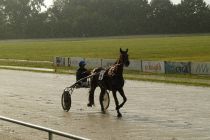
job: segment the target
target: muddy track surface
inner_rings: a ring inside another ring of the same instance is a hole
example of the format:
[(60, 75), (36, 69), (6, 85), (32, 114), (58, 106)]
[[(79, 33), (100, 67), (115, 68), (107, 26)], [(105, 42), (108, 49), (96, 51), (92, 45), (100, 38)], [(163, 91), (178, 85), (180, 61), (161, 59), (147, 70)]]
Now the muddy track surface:
[[(0, 115), (15, 119), (65, 132), (95, 140), (181, 140), (210, 140), (210, 88), (204, 87), (185, 86), (172, 84), (157, 83), (132, 81), (126, 80), (124, 89), (128, 100), (125, 105), (121, 110), (123, 117), (119, 119), (116, 116), (115, 106), (112, 95), (110, 94), (111, 99), (110, 106), (105, 114), (101, 114), (98, 100), (99, 92), (98, 88), (95, 96), (96, 102), (95, 107), (91, 108), (86, 107), (88, 96), (88, 89), (76, 89), (72, 96), (72, 106), (69, 112), (63, 111), (61, 105), (61, 95), (64, 88), (75, 82), (75, 76), (55, 74), (27, 72), (23, 71), (5, 70), (0, 70)], [(47, 133), (2, 121), (0, 119), (0, 140), (45, 140), (49, 138)], [(54, 140), (65, 140), (65, 138), (54, 136)], [(119, 95), (120, 101), (123, 101)]]

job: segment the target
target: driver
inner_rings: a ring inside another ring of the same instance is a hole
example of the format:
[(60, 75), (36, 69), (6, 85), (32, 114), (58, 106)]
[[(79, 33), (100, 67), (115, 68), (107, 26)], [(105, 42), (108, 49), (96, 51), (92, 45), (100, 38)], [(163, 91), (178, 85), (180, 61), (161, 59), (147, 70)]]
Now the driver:
[[(82, 60), (82, 61), (79, 62), (79, 68), (77, 70), (76, 75), (76, 79), (77, 81), (83, 78), (88, 76), (90, 73), (85, 67), (86, 66), (86, 62)], [(88, 82), (87, 79), (85, 79), (78, 83), (79, 84), (79, 86), (86, 87), (88, 86)]]

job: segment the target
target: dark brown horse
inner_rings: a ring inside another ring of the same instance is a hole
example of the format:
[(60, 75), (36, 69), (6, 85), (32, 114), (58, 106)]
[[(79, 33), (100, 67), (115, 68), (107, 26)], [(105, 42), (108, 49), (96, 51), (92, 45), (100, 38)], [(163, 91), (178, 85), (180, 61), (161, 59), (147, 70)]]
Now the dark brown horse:
[[(106, 91), (107, 90), (108, 90), (112, 91), (116, 106), (116, 108), (118, 115), (116, 116), (121, 117), (122, 115), (119, 110), (124, 105), (127, 100), (126, 96), (125, 96), (123, 88), (124, 84), (123, 71), (124, 66), (128, 67), (130, 63), (129, 60), (127, 52), (128, 54), (128, 49), (125, 51), (124, 52), (121, 48), (120, 50), (120, 55), (116, 62), (111, 66), (107, 69), (101, 68), (97, 68), (92, 71), (92, 74), (96, 74), (91, 78), (91, 85), (89, 93), (89, 101), (88, 106), (90, 106), (94, 105), (94, 92), (96, 88), (97, 87), (99, 86), (101, 90), (100, 97), (100, 103), (102, 112), (105, 113), (105, 111), (102, 101), (103, 103), (103, 98)], [(117, 91), (119, 92), (123, 99), (123, 101), (120, 105), (117, 98), (117, 94), (116, 96)]]

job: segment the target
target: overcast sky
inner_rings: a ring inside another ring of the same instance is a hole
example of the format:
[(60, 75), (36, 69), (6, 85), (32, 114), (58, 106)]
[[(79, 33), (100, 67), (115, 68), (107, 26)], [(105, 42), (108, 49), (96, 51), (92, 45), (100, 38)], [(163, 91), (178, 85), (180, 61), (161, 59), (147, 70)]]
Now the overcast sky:
[[(172, 3), (177, 4), (181, 2), (181, 0), (171, 0)], [(210, 0), (203, 0), (208, 4), (210, 4)], [(152, 0), (147, 0), (150, 2)]]
[[(52, 5), (53, 1), (54, 0), (45, 0), (45, 4), (48, 6)], [(171, 0), (171, 2), (173, 2), (175, 4), (180, 3), (182, 1), (180, 0)], [(210, 4), (210, 0), (203, 0), (208, 4)], [(147, 0), (150, 2), (152, 0)]]

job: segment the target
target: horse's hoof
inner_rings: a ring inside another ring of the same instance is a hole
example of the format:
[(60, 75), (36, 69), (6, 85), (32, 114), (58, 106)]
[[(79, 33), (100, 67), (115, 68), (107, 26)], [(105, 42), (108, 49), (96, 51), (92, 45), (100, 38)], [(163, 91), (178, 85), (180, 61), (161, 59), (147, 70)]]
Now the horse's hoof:
[(119, 109), (123, 107), (123, 105), (119, 105), (119, 107), (118, 105)]
[(105, 114), (106, 113), (104, 109), (101, 109), (102, 114)]
[(87, 106), (88, 107), (92, 107), (94, 105), (92, 103), (88, 103)]
[(120, 113), (118, 113), (117, 117), (120, 118), (122, 117), (122, 114)]
[(104, 111), (102, 111), (102, 114), (106, 114), (106, 112)]
[(119, 110), (120, 108), (120, 106), (118, 106), (117, 105), (116, 110)]

